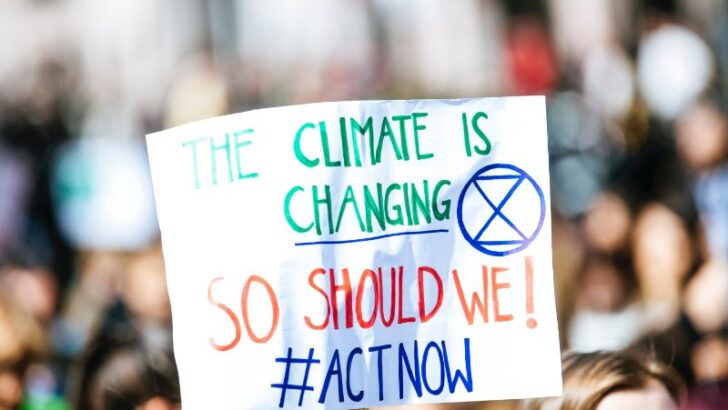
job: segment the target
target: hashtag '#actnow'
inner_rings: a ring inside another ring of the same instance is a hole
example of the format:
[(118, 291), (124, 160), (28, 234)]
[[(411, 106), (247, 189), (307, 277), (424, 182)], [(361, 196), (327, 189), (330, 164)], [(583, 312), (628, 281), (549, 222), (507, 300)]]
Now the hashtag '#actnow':
[[(286, 394), (288, 390), (296, 390), (300, 392), (299, 396), (298, 407), (302, 406), (305, 392), (314, 390), (313, 386), (308, 385), (308, 377), (311, 365), (320, 363), (320, 360), (314, 358), (314, 348), (309, 348), (308, 358), (299, 358), (293, 357), (292, 348), (288, 348), (287, 356), (276, 358), (276, 363), (284, 363), (286, 367), (282, 383), (277, 383), (271, 384), (271, 387), (281, 389), (281, 394), (279, 402), (279, 407), (281, 408), (285, 406)], [(300, 384), (293, 384), (289, 381), (291, 366), (294, 364), (301, 364), (305, 365), (302, 383)]]

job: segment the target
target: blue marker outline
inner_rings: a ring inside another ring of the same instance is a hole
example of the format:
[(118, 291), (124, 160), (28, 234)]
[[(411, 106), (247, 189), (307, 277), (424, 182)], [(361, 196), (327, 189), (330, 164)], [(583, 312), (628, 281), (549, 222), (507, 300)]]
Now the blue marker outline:
[[(457, 207), (457, 218), (461, 233), (466, 241), (478, 251), (493, 256), (504, 256), (523, 251), (536, 238), (544, 223), (546, 207), (544, 194), (540, 187), (532, 177), (522, 169), (510, 164), (499, 163), (488, 165), (478, 170), (465, 184), (460, 194)], [(539, 198), (540, 204), (540, 213), (538, 225), (529, 239), (502, 212), (503, 207), (524, 180), (528, 180), (533, 186)], [(465, 195), (472, 183), (493, 210), (493, 214), (478, 232), (475, 238), (471, 237), (463, 222), (462, 209)], [(479, 241), (482, 235), (497, 215), (524, 239), (520, 241)], [(518, 179), (497, 206), (490, 200), (482, 189), (476, 182), (480, 180), (494, 180), (497, 179)], [(495, 169), (505, 169), (517, 172), (520, 175), (501, 175), (483, 176), (482, 174)], [(505, 245), (521, 243), (521, 246), (505, 251), (499, 251), (486, 248), (485, 245)]]
[(417, 235), (437, 233), (445, 233), (450, 231), (447, 229), (434, 229), (430, 230), (414, 231), (409, 231), (386, 234), (375, 236), (362, 238), (343, 240), (328, 240), (305, 242), (299, 242), (293, 244), (296, 246), (321, 245), (352, 243), (371, 241), (389, 237), (411, 235)]
[(496, 216), (500, 216), (502, 220), (518, 233), (522, 240), (527, 240), (527, 237), (517, 228), (513, 222), (502, 213), (502, 209), (515, 191), (518, 188), (525, 178), (522, 176), (514, 176), (510, 178), (505, 178), (502, 176), (498, 176), (498, 178), (476, 178), (477, 180), (500, 179), (517, 179), (517, 180), (497, 206), (492, 202), (479, 184), (474, 183), (474, 185), (480, 194), (493, 210), (494, 212), (475, 236), (475, 240), (478, 241), (489, 226), (495, 220)]

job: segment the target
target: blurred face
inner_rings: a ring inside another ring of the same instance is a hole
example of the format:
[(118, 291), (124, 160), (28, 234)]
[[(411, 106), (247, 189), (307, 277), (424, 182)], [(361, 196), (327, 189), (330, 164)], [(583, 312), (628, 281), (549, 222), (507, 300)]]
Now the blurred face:
[(0, 371), (0, 409), (11, 409), (16, 407), (20, 401), (22, 394), (22, 386), (16, 374), (6, 371)]
[(706, 168), (718, 163), (724, 158), (728, 142), (728, 123), (717, 107), (706, 104), (702, 104), (694, 107), (678, 120), (675, 126), (677, 147), (681, 157), (689, 166), (695, 169)]
[(604, 397), (597, 406), (595, 410), (618, 410), (629, 409), (652, 410), (677, 410), (678, 408), (672, 399), (667, 390), (660, 382), (654, 380), (649, 382), (646, 386), (640, 389), (622, 390), (611, 393)]
[(694, 346), (690, 356), (691, 364), (695, 377), (699, 381), (704, 381), (708, 382), (728, 379), (728, 340), (719, 336), (712, 336), (701, 340)]
[(683, 295), (683, 309), (692, 323), (698, 331), (706, 333), (720, 330), (728, 321), (728, 273), (728, 265), (724, 262), (716, 260), (708, 260), (690, 280)]
[(692, 258), (692, 251), (689, 235), (680, 217), (664, 205), (657, 203), (653, 203), (644, 208), (637, 219), (633, 239), (633, 251), (635, 258), (635, 269), (643, 294), (651, 299), (665, 299), (677, 294), (681, 280), (688, 272)]
[(631, 217), (629, 209), (627, 205), (622, 198), (615, 194), (607, 193), (601, 195), (595, 199), (586, 215), (584, 222), (584, 229), (587, 241), (594, 249), (605, 252), (614, 252), (624, 243), (628, 235), (631, 224)]
[(170, 309), (167, 291), (163, 259), (159, 252), (150, 252), (137, 256), (130, 265), (126, 277), (123, 298), (129, 308), (137, 315), (144, 318), (156, 320), (167, 320), (170, 315)]
[(594, 263), (587, 268), (582, 279), (578, 303), (581, 306), (594, 310), (602, 312), (608, 312), (616, 310), (624, 299), (626, 294), (623, 279), (614, 266), (604, 263)]
[(55, 280), (48, 271), (41, 269), (27, 269), (23, 268), (9, 267), (3, 273), (4, 277), (0, 286), (9, 291), (9, 295), (11, 302), (40, 321), (47, 321), (52, 317), (57, 297)]

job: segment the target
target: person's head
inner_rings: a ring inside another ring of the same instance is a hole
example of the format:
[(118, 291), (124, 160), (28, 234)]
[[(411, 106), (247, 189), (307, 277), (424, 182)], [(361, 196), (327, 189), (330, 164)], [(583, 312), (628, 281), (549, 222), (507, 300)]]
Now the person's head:
[(522, 403), (521, 410), (602, 410), (625, 409), (656, 410), (676, 410), (683, 391), (683, 385), (678, 375), (670, 368), (651, 359), (622, 352), (595, 352), (591, 353), (567, 353), (562, 360), (563, 382), (563, 395), (559, 397), (527, 400)]
[(0, 410), (14, 409), (18, 406), (22, 398), (22, 383), (20, 378), (18, 372), (13, 369), (9, 369), (0, 367)]
[(169, 374), (169, 358), (157, 353), (151, 352), (140, 346), (129, 346), (120, 348), (113, 352), (109, 356), (98, 368), (90, 381), (86, 403), (94, 410), (137, 409), (171, 410), (177, 407), (175, 403), (179, 400), (175, 376)]
[(685, 279), (691, 271), (694, 261), (692, 241), (688, 227), (684, 219), (664, 204), (654, 202), (645, 206), (637, 217), (632, 237), (632, 249), (634, 261), (634, 270), (645, 311), (643, 328), (649, 332), (666, 330), (678, 320), (680, 307), (680, 292)]
[[(123, 318), (110, 317), (103, 325), (96, 337), (90, 341), (84, 356), (74, 369), (70, 392), (76, 410), (124, 410), (128, 409), (145, 410), (169, 410), (177, 408), (179, 401), (179, 383), (173, 356), (167, 347), (156, 346), (145, 339), (144, 335)], [(122, 314), (114, 312), (110, 316)]]

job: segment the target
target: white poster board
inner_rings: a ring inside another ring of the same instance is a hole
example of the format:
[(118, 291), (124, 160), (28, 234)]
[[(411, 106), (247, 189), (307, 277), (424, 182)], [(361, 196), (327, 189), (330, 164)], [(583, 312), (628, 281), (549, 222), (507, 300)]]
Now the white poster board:
[(449, 100), (373, 101), (311, 104), (259, 110), (205, 120), (149, 135), (147, 140), (173, 313), (174, 341), (184, 409), (357, 408), (391, 404), (486, 400), (561, 395), (560, 356), (552, 276), (550, 203), (545, 105), (543, 96)]

